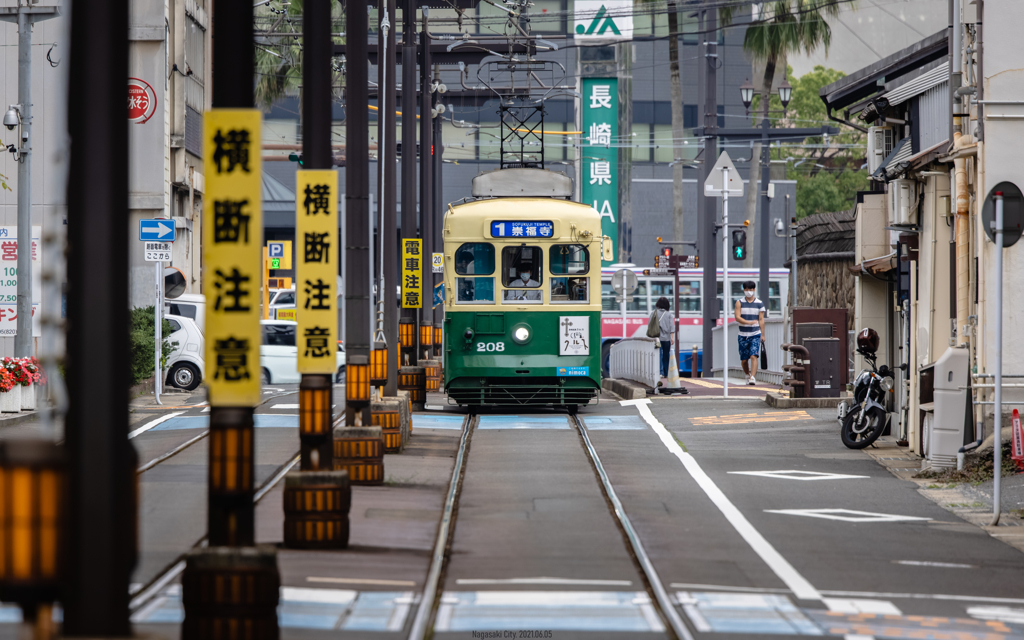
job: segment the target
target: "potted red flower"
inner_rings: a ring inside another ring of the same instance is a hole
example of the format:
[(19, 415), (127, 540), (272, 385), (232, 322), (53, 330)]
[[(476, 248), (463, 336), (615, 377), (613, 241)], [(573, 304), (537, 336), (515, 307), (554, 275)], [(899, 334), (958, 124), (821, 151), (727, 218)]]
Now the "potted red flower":
[(0, 360), (0, 412), (7, 413), (16, 413), (21, 411), (21, 395), (22, 385), (19, 384), (14, 371), (22, 369), (15, 358), (6, 357)]
[(20, 359), (24, 375), (17, 383), (24, 387), (21, 394), (21, 410), (36, 410), (37, 406), (37, 397), (36, 388), (43, 380), (43, 371), (36, 357), (28, 357)]

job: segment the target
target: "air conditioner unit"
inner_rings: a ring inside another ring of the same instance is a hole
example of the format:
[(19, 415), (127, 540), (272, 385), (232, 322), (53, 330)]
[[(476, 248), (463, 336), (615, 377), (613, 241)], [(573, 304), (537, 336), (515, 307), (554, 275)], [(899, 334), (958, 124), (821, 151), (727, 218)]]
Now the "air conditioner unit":
[(891, 153), (894, 145), (894, 135), (892, 127), (886, 126), (869, 127), (867, 143), (867, 160), (869, 172), (874, 173), (882, 163), (885, 158)]
[(888, 186), (891, 224), (905, 225), (916, 224), (917, 220), (917, 213), (915, 203), (916, 190), (914, 180), (899, 179), (890, 182)]

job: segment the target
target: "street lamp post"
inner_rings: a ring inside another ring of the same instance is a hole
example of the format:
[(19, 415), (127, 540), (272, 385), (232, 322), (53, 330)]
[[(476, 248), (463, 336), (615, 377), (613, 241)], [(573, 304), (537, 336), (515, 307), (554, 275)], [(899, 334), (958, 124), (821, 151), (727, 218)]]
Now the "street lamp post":
[[(760, 242), (759, 277), (758, 292), (766, 301), (766, 310), (770, 304), (769, 279), (770, 236), (769, 232), (770, 216), (770, 199), (769, 195), (770, 173), (770, 132), (769, 105), (771, 92), (763, 99), (761, 131), (762, 157), (761, 162), (762, 166), (761, 185), (762, 206), (759, 221)], [(792, 97), (792, 87), (785, 78), (777, 90), (783, 107), (783, 115)], [(753, 88), (748, 79), (740, 88), (742, 102), (748, 110), (752, 102)], [(752, 183), (755, 176), (749, 176)]]

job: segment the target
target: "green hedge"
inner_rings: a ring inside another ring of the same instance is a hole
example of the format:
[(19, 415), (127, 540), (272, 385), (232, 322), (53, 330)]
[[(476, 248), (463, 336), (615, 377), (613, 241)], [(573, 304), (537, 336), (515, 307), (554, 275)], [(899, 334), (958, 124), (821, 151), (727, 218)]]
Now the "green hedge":
[[(154, 361), (155, 339), (154, 324), (155, 306), (133, 308), (130, 317), (131, 378), (131, 386), (138, 385), (141, 381), (154, 376)], [(168, 320), (163, 320), (162, 365), (166, 360), (175, 349), (178, 343), (172, 343), (165, 338), (173, 331)]]

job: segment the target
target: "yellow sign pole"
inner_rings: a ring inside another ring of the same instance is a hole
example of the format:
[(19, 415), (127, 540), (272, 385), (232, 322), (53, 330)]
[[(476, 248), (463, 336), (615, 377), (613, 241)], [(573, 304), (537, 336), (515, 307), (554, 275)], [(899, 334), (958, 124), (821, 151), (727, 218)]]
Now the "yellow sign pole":
[(262, 240), (261, 111), (253, 109), (215, 109), (204, 114), (204, 138), (206, 190), (204, 201), (203, 247), (204, 259), (203, 282), (208, 301), (205, 326), (205, 377), (211, 409), (210, 422), (208, 502), (208, 536), (210, 546), (250, 546), (254, 544), (254, 447), (253, 410), (261, 398), (259, 285), (262, 273), (260, 258)]
[(337, 368), (337, 298), (338, 176), (335, 170), (299, 170), (296, 175), (296, 238), (299, 249), (296, 268), (296, 344), (298, 352), (298, 370), (302, 375), (300, 386), (300, 415), (301, 469), (310, 471), (333, 468), (332, 398), (333, 378)]
[(266, 320), (269, 319), (269, 285), (270, 263), (268, 247), (264, 246), (262, 249), (262, 266), (261, 270), (262, 278), (262, 305), (262, 319)]

